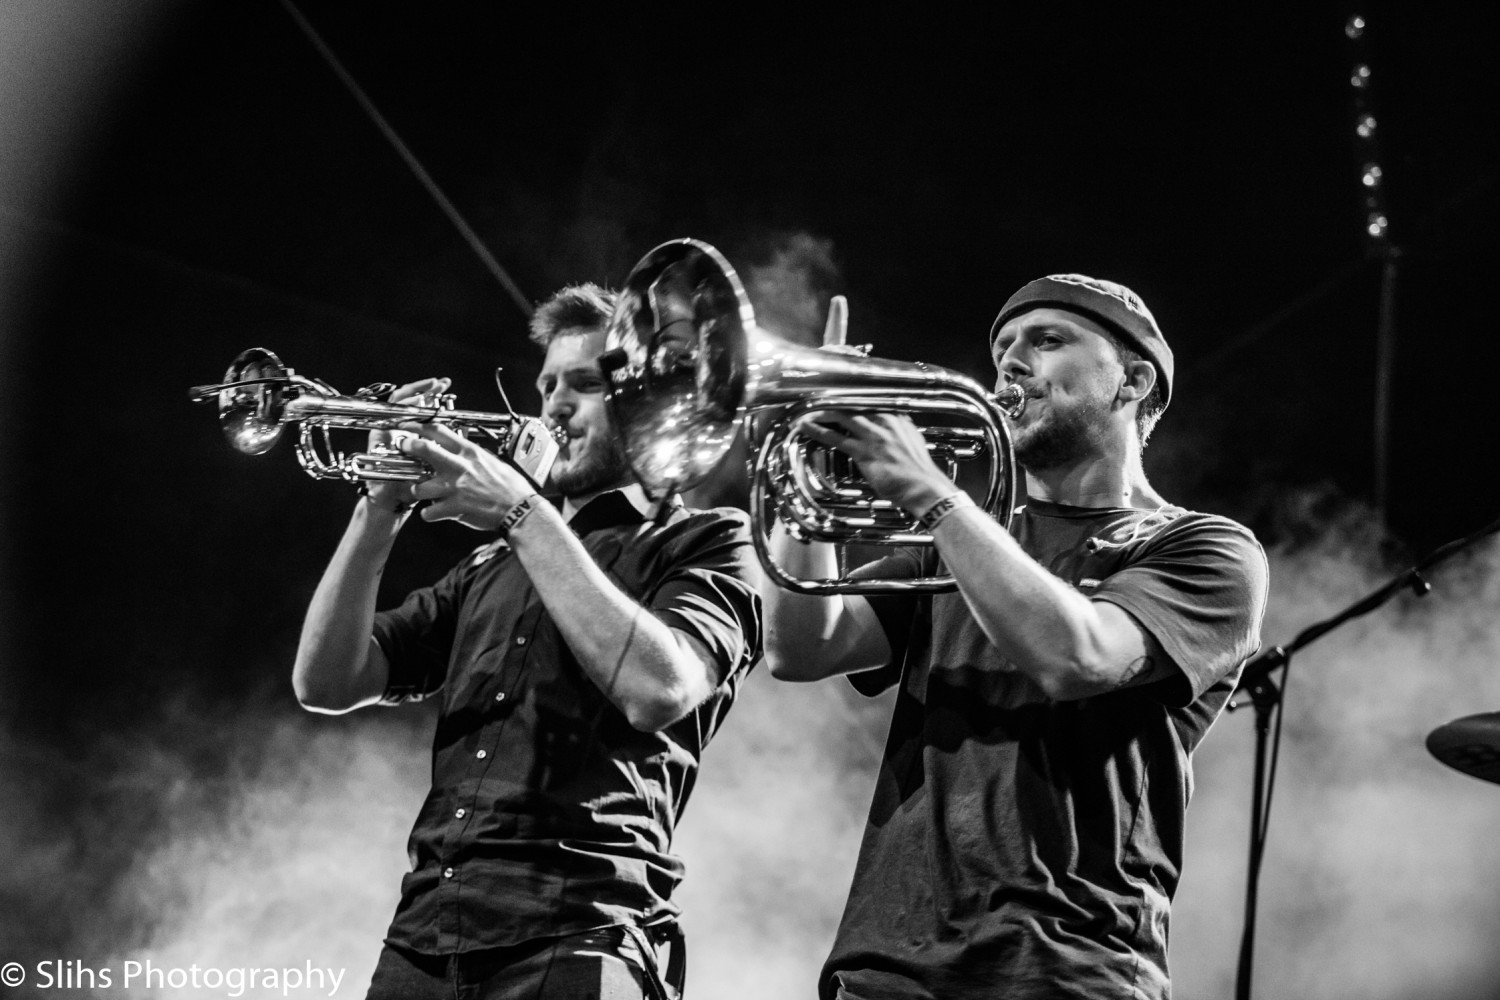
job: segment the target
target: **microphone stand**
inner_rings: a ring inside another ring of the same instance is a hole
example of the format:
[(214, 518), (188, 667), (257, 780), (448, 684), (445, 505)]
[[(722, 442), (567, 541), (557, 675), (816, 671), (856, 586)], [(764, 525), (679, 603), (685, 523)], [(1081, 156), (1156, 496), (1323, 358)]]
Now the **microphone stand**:
[[(1250, 1000), (1259, 875), (1269, 828), (1269, 814), (1280, 742), (1281, 708), (1287, 676), (1279, 687), (1271, 677), (1275, 670), (1288, 667), (1293, 654), (1347, 622), (1376, 610), (1402, 591), (1409, 589), (1420, 598), (1432, 589), (1423, 571), (1454, 556), (1491, 534), (1500, 533), (1500, 518), (1469, 535), (1444, 544), (1378, 589), (1333, 616), (1304, 629), (1289, 644), (1272, 647), (1253, 658), (1245, 666), (1234, 694), (1247, 694), (1256, 711), (1256, 736), (1245, 915), (1236, 982), (1236, 1000)], [(1276, 716), (1276, 737), (1268, 775), (1267, 764), (1268, 739), (1272, 714)], [(1233, 697), (1227, 705), (1231, 712), (1240, 706)]]

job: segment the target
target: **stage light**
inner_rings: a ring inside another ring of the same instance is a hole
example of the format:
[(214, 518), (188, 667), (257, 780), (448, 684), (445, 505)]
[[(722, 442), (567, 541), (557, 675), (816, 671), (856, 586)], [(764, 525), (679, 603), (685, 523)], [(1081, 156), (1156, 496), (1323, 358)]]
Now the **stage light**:
[(1371, 73), (1368, 65), (1362, 63), (1355, 66), (1354, 70), (1351, 76), (1350, 82), (1352, 86), (1358, 89), (1362, 89), (1368, 86)]
[(1362, 177), (1362, 182), (1366, 188), (1375, 188), (1379, 186), (1381, 182), (1383, 174), (1381, 167), (1373, 162), (1365, 165)]
[(1353, 15), (1347, 22), (1345, 28), (1345, 33), (1348, 38), (1352, 40), (1356, 40), (1362, 37), (1365, 27), (1365, 21), (1363, 17), (1358, 15)]
[(1388, 219), (1384, 214), (1376, 212), (1369, 215), (1367, 225), (1367, 232), (1370, 237), (1378, 239), (1385, 235), (1388, 225)]
[(1377, 123), (1375, 117), (1371, 114), (1364, 114), (1358, 120), (1356, 127), (1356, 131), (1360, 138), (1369, 139), (1374, 135)]

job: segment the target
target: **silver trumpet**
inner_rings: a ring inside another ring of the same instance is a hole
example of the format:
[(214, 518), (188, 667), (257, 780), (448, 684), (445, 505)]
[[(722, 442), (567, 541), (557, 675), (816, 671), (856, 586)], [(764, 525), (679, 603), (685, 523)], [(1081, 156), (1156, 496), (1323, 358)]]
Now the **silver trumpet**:
[(1014, 384), (994, 395), (963, 374), (934, 366), (811, 349), (783, 343), (760, 330), (736, 272), (712, 245), (685, 238), (663, 244), (644, 256), (628, 277), (608, 329), (607, 353), (599, 360), (609, 382), (608, 402), (637, 477), (655, 494), (687, 489), (702, 481), (725, 455), (741, 425), (752, 448), (750, 510), (758, 553), (769, 575), (786, 589), (811, 594), (945, 591), (955, 587), (951, 575), (905, 579), (805, 579), (791, 574), (776, 561), (767, 544), (767, 512), (772, 512), (798, 540), (833, 542), (843, 564), (847, 545), (931, 546), (934, 540), (904, 509), (878, 496), (848, 457), (798, 432), (798, 417), (821, 410), (907, 414), (918, 424), (936, 461), (955, 479), (959, 462), (989, 459), (983, 508), (1008, 527), (1016, 498), (1016, 473), (1007, 421), (1018, 417), (1027, 403), (1024, 391)]
[(539, 485), (544, 483), (567, 433), (560, 428), (548, 429), (541, 419), (514, 414), (458, 410), (452, 394), (428, 393), (395, 403), (387, 398), (396, 386), (383, 382), (343, 396), (323, 381), (306, 377), (285, 366), (273, 351), (258, 347), (245, 350), (232, 361), (221, 383), (194, 387), (188, 391), (193, 402), (218, 401), (220, 421), (227, 439), (236, 450), (249, 455), (263, 455), (275, 445), (289, 423), (300, 423), (296, 454), (302, 467), (313, 478), (365, 482), (416, 482), (430, 477), (433, 469), (389, 446), (378, 445), (365, 452), (346, 454), (334, 447), (329, 431), (338, 429), (395, 431), (402, 423), (435, 423), (466, 437), (483, 437)]

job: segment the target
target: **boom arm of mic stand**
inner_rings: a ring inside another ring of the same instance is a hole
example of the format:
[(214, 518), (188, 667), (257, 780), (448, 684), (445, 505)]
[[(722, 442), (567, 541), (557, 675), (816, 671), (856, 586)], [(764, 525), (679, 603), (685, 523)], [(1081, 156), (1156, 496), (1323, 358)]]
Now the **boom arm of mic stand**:
[[(1404, 571), (1381, 587), (1330, 618), (1307, 627), (1285, 646), (1276, 646), (1258, 655), (1246, 664), (1235, 692), (1253, 694), (1255, 688), (1267, 685), (1270, 673), (1286, 664), (1294, 653), (1348, 621), (1377, 609), (1401, 591), (1408, 588), (1418, 597), (1425, 596), (1432, 588), (1422, 573), (1427, 569), (1470, 547), (1482, 538), (1500, 531), (1500, 518), (1469, 535), (1441, 546), (1412, 567)], [(1233, 697), (1227, 706), (1232, 711), (1240, 706)]]
[[(1268, 825), (1271, 790), (1274, 786), (1274, 761), (1267, 778), (1266, 757), (1271, 716), (1283, 693), (1270, 676), (1290, 662), (1292, 654), (1348, 621), (1377, 609), (1403, 589), (1409, 588), (1420, 598), (1432, 590), (1422, 571), (1475, 544), (1478, 540), (1500, 531), (1500, 518), (1465, 537), (1445, 544), (1377, 590), (1332, 617), (1305, 629), (1287, 646), (1273, 646), (1246, 663), (1234, 694), (1246, 693), (1257, 710), (1254, 783), (1251, 813), (1251, 830), (1244, 923), (1234, 994), (1238, 1000), (1250, 1000), (1260, 871)], [(1233, 697), (1226, 706), (1231, 710), (1239, 707)]]

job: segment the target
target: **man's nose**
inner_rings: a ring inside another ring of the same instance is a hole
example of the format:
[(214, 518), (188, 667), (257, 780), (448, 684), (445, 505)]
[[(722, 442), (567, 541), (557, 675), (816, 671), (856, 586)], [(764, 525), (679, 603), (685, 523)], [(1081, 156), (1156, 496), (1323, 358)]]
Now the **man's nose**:
[(544, 401), (543, 414), (552, 419), (554, 423), (560, 424), (565, 422), (576, 409), (576, 402), (569, 391), (559, 389), (550, 394)]
[(1013, 345), (1005, 351), (1000, 360), (998, 369), (1007, 382), (1014, 382), (1024, 377), (1030, 373), (1030, 369), (1021, 355), (1021, 351), (1017, 346)]

